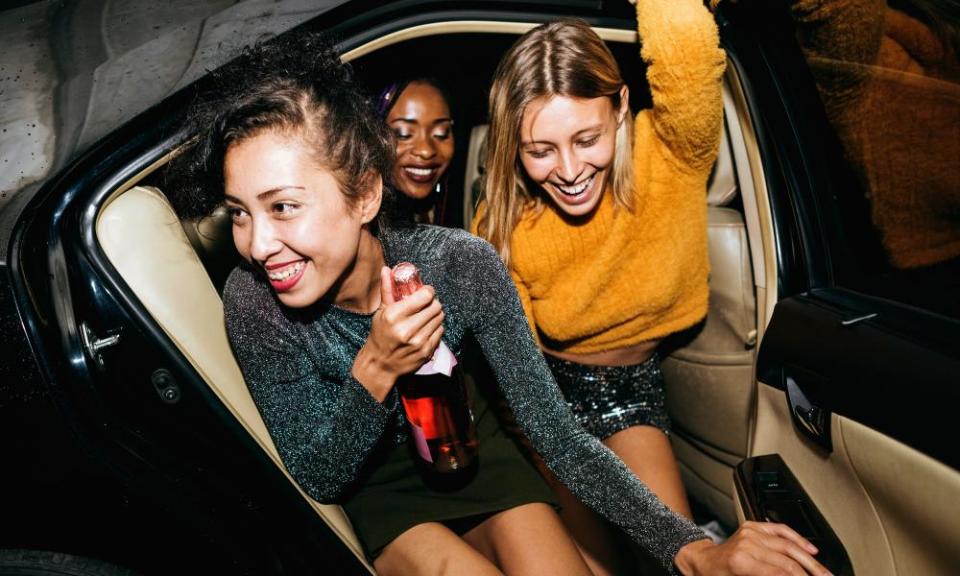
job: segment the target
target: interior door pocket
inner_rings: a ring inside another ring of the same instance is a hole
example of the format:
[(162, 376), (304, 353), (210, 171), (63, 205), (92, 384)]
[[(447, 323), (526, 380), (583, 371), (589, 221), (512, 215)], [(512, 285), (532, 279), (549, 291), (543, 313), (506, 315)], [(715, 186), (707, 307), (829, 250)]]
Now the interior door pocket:
[(786, 524), (813, 543), (820, 550), (816, 558), (836, 576), (854, 575), (854, 571), (846, 551), (839, 539), (804, 490), (781, 457), (776, 454), (745, 458), (736, 468), (734, 477), (736, 489), (746, 520), (776, 522)]

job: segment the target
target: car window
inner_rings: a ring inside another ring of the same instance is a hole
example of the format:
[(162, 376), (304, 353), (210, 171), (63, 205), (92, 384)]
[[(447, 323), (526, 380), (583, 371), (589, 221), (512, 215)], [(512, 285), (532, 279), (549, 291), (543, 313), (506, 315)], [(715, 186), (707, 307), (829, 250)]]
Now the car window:
[(837, 190), (843, 233), (853, 265), (847, 262), (835, 273), (841, 285), (960, 319), (960, 92), (960, 26), (944, 0), (913, 0), (887, 3), (874, 0), (837, 0), (827, 3), (793, 2), (793, 11), (799, 41), (851, 178)]

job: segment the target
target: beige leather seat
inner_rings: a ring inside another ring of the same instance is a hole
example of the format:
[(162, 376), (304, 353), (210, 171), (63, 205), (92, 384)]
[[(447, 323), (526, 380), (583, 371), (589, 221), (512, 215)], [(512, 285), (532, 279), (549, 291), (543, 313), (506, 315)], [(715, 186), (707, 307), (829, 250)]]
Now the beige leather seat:
[(465, 174), (463, 207), (464, 211), (464, 226), (469, 229), (473, 218), (476, 206), (482, 194), (481, 182), (484, 171), (488, 125), (484, 124), (472, 127), (468, 148), (468, 154)]
[(221, 293), (227, 278), (234, 267), (239, 263), (241, 258), (237, 252), (233, 241), (231, 220), (225, 208), (221, 207), (210, 216), (196, 220), (190, 220), (182, 221), (183, 229), (218, 293)]
[(710, 280), (710, 304), (705, 324), (697, 337), (665, 358), (662, 365), (667, 385), (667, 407), (673, 421), (674, 433), (671, 438), (688, 492), (730, 527), (737, 524), (733, 499), (732, 468), (746, 456), (754, 386), (753, 374), (756, 339), (756, 304), (752, 268), (745, 224), (740, 211), (728, 207), (738, 196), (737, 181), (727, 135), (722, 140), (719, 156), (708, 186), (708, 246), (711, 269)]
[[(220, 296), (177, 216), (163, 194), (157, 188), (137, 186), (117, 195), (109, 201), (99, 214), (96, 233), (104, 252), (132, 291), (230, 412), (234, 415), (291, 482), (296, 484), (286, 471), (246, 386), (227, 339)], [(347, 518), (339, 506), (320, 504), (300, 491), (326, 523), (373, 573), (373, 569), (364, 559), (359, 543)], [(204, 254), (235, 260), (232, 250), (227, 254), (223, 241), (222, 214), (219, 220), (186, 226), (188, 230), (198, 231), (211, 243), (199, 245)]]

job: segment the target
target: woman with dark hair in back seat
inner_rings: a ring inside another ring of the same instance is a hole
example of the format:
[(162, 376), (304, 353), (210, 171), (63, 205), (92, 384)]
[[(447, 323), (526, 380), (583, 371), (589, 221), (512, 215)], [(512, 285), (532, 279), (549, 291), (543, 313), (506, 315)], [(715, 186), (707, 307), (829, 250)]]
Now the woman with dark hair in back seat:
[(434, 78), (412, 78), (393, 83), (383, 89), (375, 102), (376, 109), (393, 133), (396, 145), (396, 161), (391, 178), (395, 190), (402, 194), (397, 199), (398, 208), (419, 223), (451, 225), (448, 209), (449, 199), (447, 173), (455, 152), (452, 114), (449, 93), (440, 81)]

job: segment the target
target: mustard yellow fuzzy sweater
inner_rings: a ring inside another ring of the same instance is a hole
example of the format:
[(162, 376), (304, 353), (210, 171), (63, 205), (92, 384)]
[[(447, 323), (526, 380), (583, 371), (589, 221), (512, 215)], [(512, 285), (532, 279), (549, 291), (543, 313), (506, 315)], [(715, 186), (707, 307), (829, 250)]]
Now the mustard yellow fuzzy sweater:
[[(609, 189), (588, 221), (574, 225), (564, 220), (549, 201), (540, 213), (527, 212), (512, 234), (510, 270), (533, 331), (547, 348), (577, 354), (617, 349), (658, 338), (694, 325), (707, 314), (709, 265), (706, 229), (706, 182), (717, 153), (722, 121), (721, 78), (726, 63), (713, 18), (700, 0), (638, 0), (637, 5), (638, 30), (654, 106), (637, 114), (634, 130), (634, 161), (635, 211), (615, 207)], [(473, 224), (474, 233), (485, 209), (481, 204)]]

